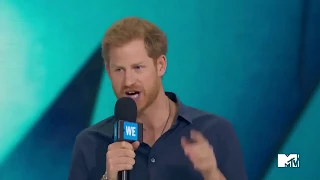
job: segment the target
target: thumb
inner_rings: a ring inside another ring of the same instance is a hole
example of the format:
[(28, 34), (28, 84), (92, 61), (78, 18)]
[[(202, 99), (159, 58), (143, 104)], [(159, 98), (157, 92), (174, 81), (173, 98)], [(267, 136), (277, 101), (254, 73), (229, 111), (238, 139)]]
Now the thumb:
[(182, 137), (181, 139), (181, 143), (182, 149), (183, 149), (185, 154), (188, 155), (190, 152), (191, 145), (192, 145), (186, 137)]
[(132, 143), (134, 150), (135, 150), (139, 147), (140, 143), (139, 141), (136, 141)]
[(183, 148), (186, 148), (189, 144), (188, 139), (187, 141), (186, 137), (182, 137), (181, 140), (181, 144)]

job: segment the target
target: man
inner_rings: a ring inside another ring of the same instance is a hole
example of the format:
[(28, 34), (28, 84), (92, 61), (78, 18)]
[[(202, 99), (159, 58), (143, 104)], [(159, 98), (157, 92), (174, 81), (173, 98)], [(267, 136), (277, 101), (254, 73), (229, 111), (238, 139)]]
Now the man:
[(130, 180), (221, 180), (225, 179), (232, 180), (243, 180), (247, 179), (240, 146), (235, 133), (230, 123), (219, 117), (185, 105), (181, 102), (175, 94), (170, 92), (165, 92), (162, 83), (162, 77), (165, 73), (167, 65), (166, 53), (167, 49), (167, 40), (165, 34), (155, 25), (145, 20), (133, 17), (120, 20), (108, 29), (103, 40), (102, 49), (106, 69), (112, 83), (112, 87), (117, 98), (128, 96), (134, 99), (137, 105), (138, 111), (137, 121), (143, 123), (143, 143), (135, 142), (131, 144), (126, 142), (113, 142), (112, 133), (114, 117), (112, 116), (84, 130), (77, 136), (74, 148), (69, 180), (96, 180), (100, 179), (117, 180), (118, 171), (130, 170)]

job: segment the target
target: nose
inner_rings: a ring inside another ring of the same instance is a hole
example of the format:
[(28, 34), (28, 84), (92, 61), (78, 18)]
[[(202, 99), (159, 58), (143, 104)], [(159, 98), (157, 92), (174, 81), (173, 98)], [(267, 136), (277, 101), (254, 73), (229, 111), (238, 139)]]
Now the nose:
[(133, 85), (135, 82), (135, 80), (134, 73), (133, 73), (130, 71), (126, 71), (124, 83), (125, 83), (125, 86), (129, 87)]

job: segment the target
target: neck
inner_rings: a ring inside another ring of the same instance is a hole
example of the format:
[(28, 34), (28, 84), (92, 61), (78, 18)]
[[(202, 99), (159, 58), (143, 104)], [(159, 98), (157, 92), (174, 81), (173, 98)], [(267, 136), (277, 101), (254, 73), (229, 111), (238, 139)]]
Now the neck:
[(162, 87), (156, 99), (148, 108), (144, 110), (144, 112), (139, 115), (138, 120), (139, 122), (143, 123), (144, 127), (147, 131), (151, 131), (155, 132), (162, 131), (165, 124), (168, 118), (169, 112), (169, 100), (164, 91)]

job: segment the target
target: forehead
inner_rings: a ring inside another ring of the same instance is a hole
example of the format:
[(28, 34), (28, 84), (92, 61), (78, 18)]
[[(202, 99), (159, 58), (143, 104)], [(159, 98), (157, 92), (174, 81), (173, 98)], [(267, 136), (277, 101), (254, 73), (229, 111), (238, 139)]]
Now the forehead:
[(133, 64), (148, 61), (151, 59), (148, 55), (146, 49), (145, 50), (145, 45), (143, 40), (135, 40), (128, 43), (127, 43), (120, 47), (117, 47), (111, 48), (109, 56), (110, 58), (110, 65), (113, 66), (113, 65), (117, 66)]

